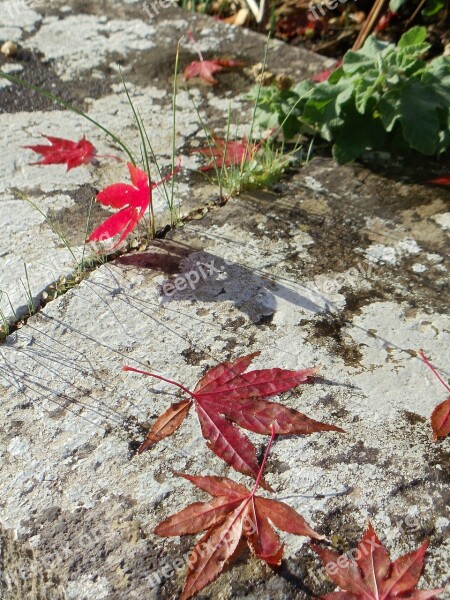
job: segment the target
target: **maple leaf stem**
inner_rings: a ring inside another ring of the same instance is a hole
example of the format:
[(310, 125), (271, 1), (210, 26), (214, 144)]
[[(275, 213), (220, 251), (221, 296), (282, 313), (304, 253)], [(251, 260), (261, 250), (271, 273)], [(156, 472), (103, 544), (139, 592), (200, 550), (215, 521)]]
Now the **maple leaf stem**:
[(128, 366), (123, 366), (121, 370), (134, 372), (148, 376), (150, 376), (160, 380), (174, 385), (179, 388), (186, 393), (195, 400), (195, 396), (192, 392), (182, 385), (172, 380), (166, 378), (162, 376), (141, 370)]
[(419, 350), (419, 355), (427, 366), (434, 374), (445, 388), (449, 391), (450, 391), (450, 387), (449, 386), (442, 378), (426, 357), (422, 350), (420, 352)]
[(273, 424), (271, 424), (271, 436), (264, 455), (258, 474), (254, 487), (251, 493), (250, 498), (254, 496), (256, 492), (263, 474), (263, 473), (269, 454), (275, 435), (275, 429)]
[(203, 55), (202, 54), (196, 42), (192, 32), (188, 30), (187, 35), (193, 47), (197, 53), (200, 59), (200, 61), (204, 61)]

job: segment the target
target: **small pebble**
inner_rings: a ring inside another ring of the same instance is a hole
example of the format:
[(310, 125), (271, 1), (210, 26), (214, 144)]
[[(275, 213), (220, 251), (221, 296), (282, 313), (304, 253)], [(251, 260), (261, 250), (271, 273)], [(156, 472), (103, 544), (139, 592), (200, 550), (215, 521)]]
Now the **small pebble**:
[(8, 57), (12, 57), (16, 55), (18, 50), (17, 46), (14, 42), (10, 41), (6, 41), (1, 47), (0, 52), (1, 50), (1, 53)]

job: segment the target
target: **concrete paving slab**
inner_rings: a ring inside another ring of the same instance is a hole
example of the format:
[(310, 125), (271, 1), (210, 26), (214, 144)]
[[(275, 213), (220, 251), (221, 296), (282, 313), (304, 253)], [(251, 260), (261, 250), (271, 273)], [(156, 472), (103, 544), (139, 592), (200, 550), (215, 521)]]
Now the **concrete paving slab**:
[[(445, 262), (440, 192), (410, 184), (417, 193), (405, 195), (405, 184), (355, 165), (338, 169), (329, 160), (317, 159), (284, 184), (282, 192), (251, 194), (232, 201), (154, 244), (147, 253), (130, 254), (96, 270), (89, 279), (48, 305), (0, 348), (3, 394), (1, 519), (7, 540), (12, 530), (18, 532), (10, 556), (23, 558), (33, 548), (26, 566), (36, 580), (46, 580), (55, 597), (94, 598), (172, 597), (182, 588), (183, 568), (164, 576), (161, 569), (184, 555), (193, 544), (192, 538), (161, 539), (151, 533), (154, 525), (198, 497), (191, 487), (172, 475), (170, 470), (225, 475), (249, 483), (206, 450), (199, 427), (192, 415), (175, 436), (139, 457), (131, 456), (149, 424), (178, 394), (163, 384), (120, 371), (124, 363), (147, 368), (191, 385), (214, 363), (260, 349), (255, 367), (320, 367), (317, 381), (284, 396), (283, 401), (315, 418), (339, 425), (348, 433), (278, 439), (271, 454), (267, 479), (276, 490), (275, 498), (285, 499), (318, 529), (347, 548), (357, 540), (368, 518), (396, 556), (412, 550), (427, 536), (432, 540), (422, 587), (445, 586), (448, 543), (447, 441), (432, 443), (429, 416), (444, 393), (416, 355), (421, 346), (445, 378), (448, 374), (444, 358), (449, 343), (448, 322), (440, 294), (442, 267)], [(308, 598), (333, 588), (316, 572), (318, 566), (304, 538), (286, 535), (286, 559), (277, 575), (247, 555), (201, 594), (206, 598)], [(414, 252), (398, 252), (396, 264), (363, 259), (373, 239), (392, 248), (406, 239)], [(416, 242), (407, 226), (412, 214), (429, 211)], [(190, 285), (200, 264), (214, 264), (214, 273)], [(380, 188), (389, 200), (389, 220), (381, 218)], [(428, 265), (425, 274), (412, 269), (419, 262)], [(265, 438), (253, 434), (252, 438), (262, 450)]]

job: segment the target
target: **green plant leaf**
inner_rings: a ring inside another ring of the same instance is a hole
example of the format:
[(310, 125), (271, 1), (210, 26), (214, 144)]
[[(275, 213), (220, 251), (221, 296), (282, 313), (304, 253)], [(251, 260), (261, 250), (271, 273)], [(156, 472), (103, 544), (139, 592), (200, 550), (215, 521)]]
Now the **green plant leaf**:
[(308, 93), (313, 87), (314, 89), (314, 83), (311, 82), (311, 80), (303, 80), (297, 84), (292, 88), (291, 92), (295, 93), (298, 97), (301, 97)]
[(264, 110), (261, 117), (267, 119), (271, 111), (278, 115), (278, 123), (283, 123), (285, 137), (301, 132), (308, 135), (319, 133), (326, 140), (334, 143), (333, 153), (340, 162), (347, 162), (356, 158), (367, 148), (380, 149), (383, 144), (393, 152), (404, 153), (411, 149), (427, 155), (443, 152), (450, 144), (449, 119), (450, 95), (450, 57), (440, 57), (430, 62), (423, 61), (422, 56), (429, 48), (424, 27), (414, 27), (403, 35), (398, 45), (380, 41), (373, 36), (368, 37), (362, 49), (346, 53), (342, 65), (331, 74), (327, 81), (314, 85), (310, 82), (298, 84), (287, 94), (276, 89), (263, 93), (264, 99), (260, 105)]
[(348, 51), (345, 55), (343, 61), (342, 70), (347, 74), (351, 74), (359, 72), (363, 72), (367, 69), (373, 68), (375, 62), (373, 57), (367, 55), (361, 52)]
[(386, 135), (380, 119), (368, 119), (367, 117), (360, 115), (356, 111), (346, 119), (345, 123), (340, 129), (332, 149), (333, 156), (341, 165), (352, 161), (359, 157), (366, 149), (380, 149), (384, 142)]
[(388, 91), (381, 99), (378, 105), (378, 109), (385, 129), (388, 133), (392, 131), (396, 122), (400, 121), (401, 99), (396, 91)]
[(427, 33), (426, 28), (421, 26), (415, 26), (410, 29), (402, 35), (398, 43), (398, 48), (405, 48), (409, 46), (413, 46), (423, 44), (425, 41)]
[(402, 89), (400, 99), (400, 120), (404, 137), (410, 147), (425, 155), (431, 155), (436, 152), (438, 144), (438, 137), (440, 126), (438, 115), (435, 109), (441, 105), (441, 98), (437, 95), (433, 89), (427, 87), (416, 81), (412, 81)]
[(442, 0), (427, 0), (427, 1), (423, 10), (422, 11), (422, 15), (426, 17), (430, 17), (433, 16), (442, 10), (445, 6), (445, 2)]
[(318, 124), (324, 124), (328, 121), (338, 116), (336, 101), (340, 93), (348, 91), (348, 84), (343, 84), (339, 83), (335, 85), (329, 85), (326, 81), (316, 86), (312, 91), (304, 107), (303, 116), (307, 121)]
[(394, 13), (397, 13), (398, 11), (408, 0), (391, 0), (389, 6), (389, 10)]
[(380, 53), (395, 47), (394, 45), (384, 41), (378, 40), (375, 35), (370, 35), (365, 42), (362, 48), (358, 52), (364, 54), (373, 58), (377, 59)]

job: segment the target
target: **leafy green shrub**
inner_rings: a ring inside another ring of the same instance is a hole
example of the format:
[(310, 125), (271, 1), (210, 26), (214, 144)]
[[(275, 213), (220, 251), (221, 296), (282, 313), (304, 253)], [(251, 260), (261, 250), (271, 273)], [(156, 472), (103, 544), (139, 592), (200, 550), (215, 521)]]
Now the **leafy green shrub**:
[[(410, 149), (426, 155), (433, 155), (445, 152), (450, 147), (450, 57), (441, 56), (427, 63), (422, 58), (430, 46), (425, 42), (426, 28), (414, 27), (402, 36), (397, 46), (369, 37), (362, 49), (358, 51), (349, 51), (345, 54), (342, 65), (329, 76), (328, 80), (318, 84), (307, 80), (286, 91), (272, 87), (260, 89), (256, 117), (257, 123), (262, 127), (280, 126), (286, 139), (300, 133), (317, 133), (326, 140), (333, 143), (332, 152), (338, 162), (345, 163), (357, 158), (367, 149), (377, 150), (384, 149), (402, 153)], [(255, 99), (256, 92), (252, 91), (251, 96)]]

